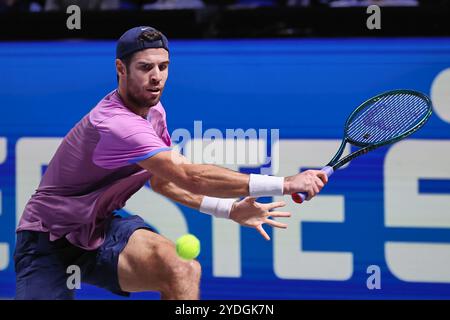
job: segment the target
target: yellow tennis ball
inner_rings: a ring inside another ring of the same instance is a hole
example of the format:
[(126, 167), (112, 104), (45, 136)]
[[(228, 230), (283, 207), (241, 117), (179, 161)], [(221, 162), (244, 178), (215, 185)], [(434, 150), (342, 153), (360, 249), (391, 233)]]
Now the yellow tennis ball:
[(189, 260), (196, 258), (199, 255), (200, 251), (200, 242), (198, 238), (191, 234), (187, 234), (180, 237), (176, 240), (176, 250), (178, 255), (183, 258)]

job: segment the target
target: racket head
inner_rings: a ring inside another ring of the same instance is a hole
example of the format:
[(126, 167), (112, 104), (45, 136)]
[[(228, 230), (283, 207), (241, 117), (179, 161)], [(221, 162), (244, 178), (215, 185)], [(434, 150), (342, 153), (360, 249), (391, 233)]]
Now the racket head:
[(407, 137), (422, 127), (427, 121), (432, 113), (432, 102), (428, 96), (418, 91), (403, 89), (399, 89), (382, 93), (366, 101), (353, 111), (346, 121), (344, 133), (345, 140), (354, 145), (361, 147), (370, 147), (370, 149), (384, 145), (393, 143)]
[[(432, 103), (429, 97), (422, 93), (417, 91), (404, 89), (400, 89), (382, 93), (366, 101), (353, 111), (348, 118), (345, 124), (344, 135), (341, 145), (332, 160), (327, 164), (327, 168), (331, 168), (331, 172), (335, 170), (351, 160), (380, 146), (390, 144), (405, 138), (421, 128), (427, 121), (432, 113)], [(341, 156), (347, 142), (362, 148), (341, 159)], [(297, 193), (292, 195), (293, 201), (301, 204), (306, 197), (306, 194)]]

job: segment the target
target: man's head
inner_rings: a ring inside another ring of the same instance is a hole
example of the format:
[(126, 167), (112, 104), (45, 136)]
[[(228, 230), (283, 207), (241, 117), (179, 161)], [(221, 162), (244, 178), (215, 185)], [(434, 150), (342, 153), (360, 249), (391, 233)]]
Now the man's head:
[(167, 38), (162, 33), (151, 27), (138, 27), (129, 30), (123, 34), (117, 43), (116, 54), (116, 68), (120, 93), (124, 99), (135, 107), (140, 108), (147, 108), (156, 105), (159, 101), (163, 91), (168, 75), (169, 53)]

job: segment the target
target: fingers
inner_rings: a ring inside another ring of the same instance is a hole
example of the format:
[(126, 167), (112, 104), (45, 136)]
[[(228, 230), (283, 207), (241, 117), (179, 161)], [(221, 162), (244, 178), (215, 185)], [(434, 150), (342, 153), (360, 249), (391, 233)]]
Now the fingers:
[(306, 198), (307, 201), (311, 200), (314, 197), (321, 191), (324, 186), (328, 181), (328, 177), (325, 172), (324, 172), (320, 170), (311, 170), (315, 174), (312, 180), (310, 187), (310, 189)]
[(320, 178), (316, 177), (316, 181), (317, 187), (318, 185), (321, 190), (325, 185), (325, 184)]
[(270, 219), (266, 219), (265, 223), (272, 226), (273, 227), (283, 228), (283, 229), (287, 228), (288, 225), (284, 223), (281, 223), (281, 222)]
[(277, 208), (283, 207), (287, 204), (285, 202), (281, 201), (277, 202), (275, 202), (269, 203), (265, 205), (267, 211)]
[[(264, 219), (264, 223), (265, 223), (273, 227), (281, 228), (285, 229), (289, 226), (287, 224), (271, 219)], [(271, 212), (268, 214), (272, 217), (290, 217), (292, 213), (288, 212)], [(260, 224), (256, 226), (256, 228), (261, 235), (267, 240), (268, 240), (269, 242), (270, 238), (266, 231), (263, 229), (262, 224)], [(277, 203), (280, 204), (284, 205), (284, 203), (280, 202)]]
[(245, 197), (244, 200), (245, 201), (249, 203), (253, 203), (255, 202), (257, 198), (256, 197), (252, 197), (248, 196), (249, 197)]
[(268, 241), (270, 240), (270, 237), (269, 236), (263, 228), (261, 224), (256, 227), (256, 228), (263, 237)]
[(269, 211), (268, 216), (275, 217), (290, 217), (291, 215), (291, 213), (289, 212), (270, 212)]
[(328, 181), (328, 177), (326, 173), (324, 171), (320, 170), (318, 172), (317, 170), (316, 176), (324, 183), (322, 184), (326, 184)]

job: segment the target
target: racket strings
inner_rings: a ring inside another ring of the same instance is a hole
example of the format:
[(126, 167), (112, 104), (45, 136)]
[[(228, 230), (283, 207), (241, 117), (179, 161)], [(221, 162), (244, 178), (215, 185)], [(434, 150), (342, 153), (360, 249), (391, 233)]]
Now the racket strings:
[[(353, 138), (363, 142), (373, 143), (379, 141), (383, 141), (399, 135), (413, 127), (417, 122), (417, 113), (415, 112), (404, 114), (399, 114), (391, 115), (393, 114), (385, 111), (385, 115), (381, 114), (375, 121), (365, 121), (357, 127), (355, 127), (355, 132), (352, 132)], [(383, 116), (387, 118), (379, 120)], [(417, 109), (413, 111), (421, 111)]]
[[(350, 137), (358, 141), (365, 143), (372, 143), (387, 140), (401, 134), (414, 126), (418, 121), (417, 119), (427, 111), (420, 112), (420, 108), (416, 108), (411, 112), (399, 114), (401, 113), (392, 114), (389, 110), (382, 110), (374, 117), (368, 117), (353, 128), (351, 132), (349, 132)], [(399, 104), (400, 108), (403, 105)]]
[[(423, 102), (418, 98), (416, 99), (420, 101), (413, 101), (414, 105), (412, 108), (408, 108), (406, 101), (400, 101), (399, 108), (406, 107), (406, 113), (396, 119), (388, 119), (388, 124), (391, 130), (393, 130), (392, 136), (396, 136), (409, 129), (415, 126), (422, 118), (422, 116), (426, 114), (427, 110), (427, 105), (425, 104), (425, 108), (419, 103)], [(387, 138), (386, 136), (381, 138)]]
[[(421, 115), (426, 114), (426, 108), (424, 109), (420, 106), (420, 102), (421, 101), (414, 101), (414, 103), (419, 103), (414, 105), (412, 109), (408, 109), (407, 102), (409, 101), (401, 100), (400, 101), (401, 97), (397, 97), (399, 98), (391, 102), (397, 105), (398, 110), (406, 110), (406, 113), (397, 113), (391, 117), (385, 117), (386, 121), (383, 125), (384, 133), (382, 130), (380, 139), (384, 140), (392, 136), (396, 136), (401, 133), (413, 126), (418, 122), (417, 119), (421, 119)], [(370, 124), (370, 122), (366, 121), (366, 124)], [(420, 113), (422, 109), (423, 113)]]
[(376, 143), (388, 140), (407, 132), (419, 123), (427, 113), (429, 108), (427, 102), (418, 96), (403, 93), (386, 96), (365, 108), (358, 114), (354, 117), (349, 125), (347, 132), (348, 137), (355, 141), (363, 143)]

